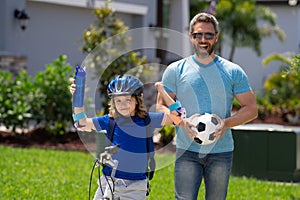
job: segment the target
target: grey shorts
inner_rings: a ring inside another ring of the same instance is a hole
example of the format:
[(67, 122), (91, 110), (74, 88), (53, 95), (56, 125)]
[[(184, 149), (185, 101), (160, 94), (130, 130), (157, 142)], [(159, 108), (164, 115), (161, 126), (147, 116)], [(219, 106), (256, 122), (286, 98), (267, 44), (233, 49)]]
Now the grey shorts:
[[(120, 197), (121, 200), (134, 200), (132, 199), (142, 200), (146, 199), (147, 185), (147, 179), (141, 180), (131, 180), (121, 179), (115, 178), (115, 189), (114, 196), (116, 197)], [(98, 184), (99, 186), (95, 194), (94, 199), (95, 200), (105, 197), (110, 197), (111, 195), (111, 191), (104, 176), (101, 176), (100, 181), (101, 179), (101, 184), (102, 190), (101, 192), (100, 183), (98, 179)], [(111, 184), (111, 188), (113, 187), (112, 182), (112, 180), (108, 177), (107, 176), (110, 186)]]

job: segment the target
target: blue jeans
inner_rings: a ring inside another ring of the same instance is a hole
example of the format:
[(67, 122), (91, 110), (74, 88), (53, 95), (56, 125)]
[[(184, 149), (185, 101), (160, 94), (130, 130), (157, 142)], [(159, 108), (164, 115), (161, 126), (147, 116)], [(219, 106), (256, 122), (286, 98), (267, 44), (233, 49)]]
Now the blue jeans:
[(222, 200), (226, 199), (228, 185), (231, 169), (232, 164), (233, 152), (218, 153), (212, 154), (200, 154), (195, 152), (187, 151), (180, 149), (176, 149), (175, 176), (175, 194), (176, 200), (196, 200), (198, 195), (199, 188), (203, 179), (204, 177), (205, 189), (206, 190), (205, 197), (206, 200)]

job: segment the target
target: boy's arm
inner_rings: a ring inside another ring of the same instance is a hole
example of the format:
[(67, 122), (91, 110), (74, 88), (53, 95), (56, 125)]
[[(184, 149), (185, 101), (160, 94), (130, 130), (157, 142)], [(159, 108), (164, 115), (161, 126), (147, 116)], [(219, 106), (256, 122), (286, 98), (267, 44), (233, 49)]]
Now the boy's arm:
[(156, 82), (155, 85), (160, 96), (164, 102), (166, 106), (169, 106), (175, 103), (175, 100), (165, 91), (164, 86), (162, 82)]
[[(184, 127), (188, 135), (193, 141), (196, 136), (197, 132), (192, 129), (196, 125), (189, 123), (190, 119), (191, 119), (200, 115), (201, 114), (195, 114), (190, 117), (191, 118), (187, 118), (180, 116), (177, 115), (179, 114), (177, 110), (173, 110), (170, 114), (170, 110), (168, 107), (175, 104), (176, 103), (174, 99), (176, 99), (176, 95), (172, 93), (167, 93), (164, 89), (164, 85), (160, 82), (159, 82), (155, 84), (155, 85), (157, 89), (158, 90), (156, 111), (159, 112), (164, 112), (165, 114), (164, 119), (166, 118), (165, 122), (161, 124), (164, 125), (172, 124), (173, 123), (179, 126)], [(173, 121), (175, 120), (176, 121), (177, 119), (177, 124)], [(186, 113), (183, 114), (186, 115)]]
[[(95, 128), (93, 123), (92, 118), (87, 118), (83, 107), (73, 107), (73, 113), (74, 111), (73, 118), (75, 122), (75, 127), (80, 130), (87, 131), (95, 130)], [(72, 83), (70, 87), (70, 93), (73, 95), (76, 89), (75, 79), (71, 79)]]
[[(158, 92), (157, 103), (158, 103), (157, 110), (157, 111), (166, 113), (165, 114), (164, 126), (165, 125), (174, 123), (176, 125), (180, 125), (183, 119), (184, 117), (185, 119), (185, 113), (182, 113), (183, 111), (179, 102), (174, 100), (175, 99), (175, 95), (174, 94), (170, 94), (165, 91), (164, 86), (162, 82), (157, 82), (156, 81), (155, 86)], [(166, 118), (167, 116), (167, 120)]]

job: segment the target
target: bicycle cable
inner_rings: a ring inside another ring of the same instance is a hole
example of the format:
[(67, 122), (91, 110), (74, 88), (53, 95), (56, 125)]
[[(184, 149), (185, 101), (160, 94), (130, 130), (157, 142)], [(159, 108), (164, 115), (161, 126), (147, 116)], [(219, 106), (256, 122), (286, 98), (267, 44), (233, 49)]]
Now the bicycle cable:
[(94, 161), (96, 162), (94, 162), (92, 170), (90, 176), (89, 190), (88, 199), (90, 200), (91, 187), (92, 183), (92, 178), (95, 167), (97, 163), (97, 160)]
[[(98, 162), (99, 162), (98, 159), (96, 159), (93, 165), (92, 170), (90, 176), (89, 191), (88, 195), (88, 199), (90, 200), (91, 192), (92, 181), (93, 177), (94, 169), (95, 169)], [(99, 165), (98, 171), (98, 175), (99, 185), (102, 195), (104, 195), (104, 190), (103, 192), (102, 185), (100, 175), (100, 167)], [(106, 176), (104, 176), (112, 193), (113, 195), (114, 188), (112, 189), (110, 184), (109, 184), (108, 180)], [(113, 183), (113, 188), (114, 186), (114, 181)], [(112, 177), (111, 179), (113, 180)]]
[(110, 179), (112, 180), (113, 190), (111, 185), (112, 184), (110, 184), (108, 179), (107, 176), (104, 176), (107, 182), (107, 186), (108, 185), (112, 195), (112, 200), (114, 197), (114, 190), (115, 184), (113, 179), (110, 175)]

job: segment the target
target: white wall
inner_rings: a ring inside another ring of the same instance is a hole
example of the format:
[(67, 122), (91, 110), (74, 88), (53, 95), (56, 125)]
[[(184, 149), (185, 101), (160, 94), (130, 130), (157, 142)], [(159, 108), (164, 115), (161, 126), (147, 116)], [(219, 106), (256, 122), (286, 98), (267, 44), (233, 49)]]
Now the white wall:
[[(50, 63), (60, 55), (65, 53), (68, 57), (68, 62), (74, 66), (82, 63), (86, 55), (80, 51), (80, 47), (84, 44), (81, 40), (83, 36), (83, 31), (88, 28), (91, 23), (96, 19), (91, 9), (87, 8), (69, 6), (39, 2), (26, 1), (26, 11), (30, 17), (30, 20), (27, 29), (23, 31), (14, 23), (11, 24), (10, 30), (6, 37), (6, 41), (5, 50), (17, 54), (27, 55), (28, 61), (28, 65), (27, 70), (30, 75), (33, 75), (37, 72), (45, 69), (45, 65)], [(123, 13), (117, 13), (116, 16), (124, 21), (127, 26), (131, 26), (135, 22), (132, 15), (130, 15)]]

